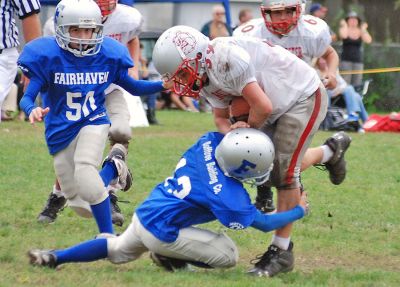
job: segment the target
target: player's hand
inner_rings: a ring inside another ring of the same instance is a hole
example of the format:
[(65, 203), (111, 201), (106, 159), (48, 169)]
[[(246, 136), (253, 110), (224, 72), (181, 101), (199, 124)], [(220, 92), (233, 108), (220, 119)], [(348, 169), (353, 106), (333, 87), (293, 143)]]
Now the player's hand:
[(242, 121), (238, 121), (236, 122), (230, 126), (230, 129), (233, 130), (239, 128), (250, 128), (250, 125), (246, 122)]
[(307, 197), (308, 196), (306, 192), (302, 192), (299, 205), (303, 208), (305, 215), (305, 216), (309, 214), (310, 210), (309, 209), (309, 203)]
[(173, 90), (174, 82), (171, 80), (165, 80), (164, 78), (163, 83), (163, 85), (164, 89), (169, 90)]
[(323, 79), (323, 83), (326, 88), (330, 90), (332, 90), (336, 88), (337, 84), (336, 74), (329, 74)]
[(49, 107), (47, 107), (44, 109), (41, 107), (36, 107), (36, 108), (32, 110), (29, 116), (29, 120), (32, 125), (34, 125), (35, 121), (42, 122), (44, 116), (46, 116), (50, 110)]
[(128, 72), (129, 76), (135, 79), (136, 80), (140, 79), (139, 78), (139, 72), (137, 67), (136, 66), (134, 67), (129, 69)]

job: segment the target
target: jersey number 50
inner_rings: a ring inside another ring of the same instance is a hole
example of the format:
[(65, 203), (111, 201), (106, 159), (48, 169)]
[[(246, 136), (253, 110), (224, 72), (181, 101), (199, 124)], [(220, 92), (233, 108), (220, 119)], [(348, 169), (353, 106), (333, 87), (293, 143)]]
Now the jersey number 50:
[(67, 111), (66, 114), (67, 119), (73, 121), (77, 121), (81, 118), (82, 114), (82, 112), (84, 117), (89, 116), (90, 112), (88, 108), (88, 104), (93, 112), (97, 107), (95, 103), (94, 95), (94, 91), (89, 91), (86, 95), (83, 104), (76, 102), (73, 101), (74, 98), (81, 98), (83, 97), (82, 93), (77, 93), (67, 92), (67, 106), (74, 111)]

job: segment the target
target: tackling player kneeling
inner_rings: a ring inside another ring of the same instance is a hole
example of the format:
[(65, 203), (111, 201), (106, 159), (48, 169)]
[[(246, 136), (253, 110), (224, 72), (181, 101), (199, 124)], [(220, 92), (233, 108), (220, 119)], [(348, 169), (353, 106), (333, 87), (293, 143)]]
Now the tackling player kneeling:
[(236, 265), (238, 258), (238, 251), (234, 242), (227, 235), (192, 226), (217, 220), (226, 227), (237, 230), (252, 227), (267, 232), (283, 226), (305, 216), (308, 210), (305, 193), (297, 206), (287, 211), (269, 215), (261, 213), (251, 203), (249, 195), (244, 187), (243, 182), (261, 184), (268, 180), (273, 166), (274, 154), (274, 146), (268, 136), (258, 130), (246, 128), (234, 130), (225, 135), (215, 132), (206, 133), (191, 147), (183, 154), (177, 165), (173, 175), (155, 187), (146, 200), (136, 209), (129, 227), (118, 237), (108, 236), (87, 241), (66, 249), (49, 251), (36, 249), (29, 251), (30, 264), (54, 268), (59, 265), (71, 262), (87, 262), (107, 258), (114, 263), (123, 263), (138, 259), (143, 253), (150, 251), (154, 262), (169, 271), (185, 268), (189, 265), (207, 268), (227, 268)]

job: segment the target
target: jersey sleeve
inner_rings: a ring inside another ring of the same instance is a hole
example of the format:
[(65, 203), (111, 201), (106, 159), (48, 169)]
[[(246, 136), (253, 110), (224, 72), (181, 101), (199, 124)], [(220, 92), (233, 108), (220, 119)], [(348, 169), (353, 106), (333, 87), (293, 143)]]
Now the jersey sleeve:
[(255, 70), (250, 60), (250, 56), (247, 51), (237, 45), (234, 49), (230, 48), (222, 49), (220, 54), (222, 58), (217, 62), (218, 68), (218, 72), (221, 76), (221, 80), (223, 85), (235, 91), (239, 94), (241, 94), (244, 87), (248, 84), (256, 81), (255, 74)]
[(310, 40), (306, 41), (307, 49), (313, 57), (321, 57), (326, 51), (331, 43), (331, 37), (329, 28), (325, 21), (309, 15), (306, 15), (302, 20), (305, 28), (308, 30), (308, 34), (307, 38)]
[(19, 18), (22, 19), (34, 14), (38, 14), (40, 11), (41, 6), (39, 0), (13, 0), (14, 5), (17, 9)]
[(249, 227), (254, 221), (256, 214), (256, 208), (251, 203), (250, 197), (241, 183), (233, 179), (229, 178), (226, 182), (223, 182), (221, 191), (217, 194), (212, 194), (210, 199), (211, 205), (211, 210), (218, 220), (225, 226), (231, 229), (243, 229)]
[(31, 79), (35, 78), (36, 81), (41, 83), (42, 86), (46, 84), (48, 80), (46, 75), (46, 71), (44, 67), (46, 67), (46, 61), (41, 55), (37, 53), (37, 46), (36, 49), (33, 45), (28, 44), (24, 48), (18, 60), (18, 65), (24, 74), (26, 76)]
[(142, 31), (143, 27), (144, 20), (143, 17), (139, 11), (132, 7), (133, 11), (131, 18), (132, 16), (133, 21), (132, 26), (131, 24), (132, 29), (129, 33), (129, 39), (131, 40), (139, 36)]
[(261, 31), (264, 27), (264, 22), (263, 18), (255, 18), (257, 19), (253, 19), (248, 22), (243, 24), (236, 28), (233, 32), (233, 36), (235, 37), (239, 37), (244, 36), (249, 37), (262, 38), (261, 33)]

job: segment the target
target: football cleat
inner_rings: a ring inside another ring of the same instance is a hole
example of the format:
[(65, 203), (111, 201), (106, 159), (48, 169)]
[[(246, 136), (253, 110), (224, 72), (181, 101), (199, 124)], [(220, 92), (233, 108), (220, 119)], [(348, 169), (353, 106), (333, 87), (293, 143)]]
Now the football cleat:
[(124, 217), (119, 206), (118, 205), (118, 198), (116, 194), (114, 192), (110, 191), (109, 190), (109, 195), (111, 206), (112, 223), (118, 226), (122, 226), (124, 222)]
[(352, 138), (342, 131), (337, 133), (336, 133), (325, 141), (324, 145), (327, 145), (334, 153), (331, 159), (324, 164), (329, 172), (330, 179), (333, 184), (337, 185), (341, 184), (344, 180), (346, 175), (346, 162), (344, 158), (345, 153), (350, 145)]
[(37, 221), (41, 223), (51, 223), (55, 221), (57, 217), (58, 212), (62, 210), (67, 202), (66, 198), (62, 196), (58, 197), (57, 195), (52, 192), (51, 192), (44, 208), (40, 214), (38, 216)]
[(117, 144), (119, 143), (113, 145), (108, 156), (104, 159), (103, 166), (106, 161), (110, 161), (114, 163), (116, 168), (118, 172), (118, 177), (109, 184), (116, 189), (119, 189), (125, 191), (129, 190), (133, 182), (133, 178), (131, 173), (125, 162), (126, 157), (127, 153), (127, 149), (121, 144)]
[(266, 276), (267, 277), (272, 277), (278, 274), (292, 271), (294, 267), (293, 242), (290, 242), (288, 250), (284, 250), (274, 245), (270, 245), (267, 251), (263, 254), (255, 258), (254, 261), (256, 261), (253, 268), (248, 271), (249, 274), (260, 277)]
[(28, 256), (30, 261), (30, 264), (36, 266), (42, 266), (52, 268), (56, 268), (57, 266), (57, 259), (54, 253), (53, 253), (49, 250), (45, 250), (33, 249), (28, 252)]
[(150, 257), (154, 264), (160, 267), (169, 272), (174, 272), (177, 270), (187, 269), (189, 265), (186, 261), (179, 259), (177, 259), (161, 255), (154, 252), (150, 252)]

